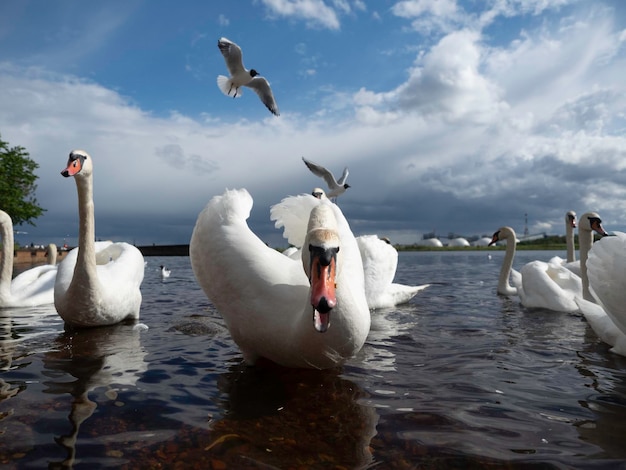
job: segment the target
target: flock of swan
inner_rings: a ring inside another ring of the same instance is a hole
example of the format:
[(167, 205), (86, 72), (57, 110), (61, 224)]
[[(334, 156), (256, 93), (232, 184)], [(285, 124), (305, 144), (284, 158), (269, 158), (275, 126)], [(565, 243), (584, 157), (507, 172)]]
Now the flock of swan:
[[(354, 236), (339, 206), (327, 197), (322, 189), (316, 187), (311, 193), (287, 197), (270, 208), (270, 217), (293, 248), (282, 253), (266, 245), (249, 227), (247, 221), (254, 201), (246, 189), (229, 190), (212, 198), (198, 216), (190, 241), (190, 262), (197, 282), (222, 316), (246, 363), (252, 365), (262, 358), (284, 366), (323, 369), (340, 365), (360, 350), (369, 334), (372, 311), (407, 302), (429, 285), (411, 286), (394, 283), (399, 253), (388, 242), (374, 235)], [(95, 221), (93, 197), (93, 164), (91, 156), (81, 149), (70, 153), (63, 177), (74, 177), (78, 193), (79, 227), (78, 244), (58, 265), (54, 263), (29, 269), (12, 279), (13, 261), (13, 229), (10, 217), (0, 210), (3, 252), (0, 266), (0, 309), (52, 304), (67, 326), (80, 328), (110, 325), (139, 318), (145, 263), (140, 251), (129, 243), (95, 242)], [(568, 261), (553, 257), (549, 262), (534, 261), (523, 266), (519, 272), (512, 268), (515, 251), (515, 231), (505, 226), (494, 233), (492, 241), (507, 240), (507, 245), (497, 289), (499, 295), (518, 296), (523, 306), (544, 308), (559, 312), (582, 313), (601, 339), (612, 346), (614, 352), (626, 356), (626, 291), (623, 287), (626, 271), (626, 233), (607, 237), (597, 213), (583, 214), (579, 222), (580, 262), (574, 260), (574, 250), (568, 250)], [(575, 214), (569, 212), (565, 221), (571, 228), (576, 225)], [(593, 231), (605, 236), (593, 244)], [(161, 277), (169, 277), (169, 270), (161, 265)], [(573, 231), (568, 229), (568, 236), (573, 246)]]
[[(519, 271), (512, 269), (516, 237), (514, 230), (509, 227), (502, 227), (494, 233), (490, 245), (502, 240), (507, 240), (506, 251), (499, 277), (497, 291), (501, 296), (518, 296), (522, 305), (529, 308), (542, 308), (558, 312), (581, 313), (601, 340), (611, 346), (611, 351), (626, 357), (626, 234), (619, 232), (609, 235), (602, 226), (601, 218), (596, 212), (588, 212), (582, 215), (578, 221), (579, 261), (575, 260), (573, 230), (576, 226), (576, 214), (570, 210), (566, 215), (567, 261), (556, 256), (547, 262), (533, 261), (523, 266)], [(594, 244), (594, 232), (603, 237)]]

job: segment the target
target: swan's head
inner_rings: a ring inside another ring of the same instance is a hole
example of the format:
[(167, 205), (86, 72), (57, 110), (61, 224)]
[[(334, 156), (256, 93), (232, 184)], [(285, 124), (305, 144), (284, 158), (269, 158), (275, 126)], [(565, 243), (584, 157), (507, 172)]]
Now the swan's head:
[(568, 211), (565, 215), (566, 227), (576, 228), (576, 213), (573, 211)]
[(510, 227), (505, 226), (500, 228), (493, 234), (492, 239), (488, 246), (491, 246), (499, 241), (506, 240), (511, 240), (516, 241), (516, 235), (514, 230)]
[(317, 187), (313, 189), (311, 194), (315, 197), (319, 199), (326, 199), (326, 195), (324, 190), (318, 187)]
[(609, 234), (602, 228), (602, 222), (600, 217), (597, 213), (593, 212), (587, 212), (582, 215), (579, 220), (579, 231), (594, 231), (601, 236), (605, 236)]
[(315, 329), (323, 334), (329, 328), (331, 311), (337, 305), (336, 292), (336, 284), (337, 270), (340, 263), (340, 242), (336, 226), (336, 221), (331, 207), (326, 204), (320, 204), (311, 211), (308, 232), (303, 246), (302, 255), (303, 266), (311, 284), (310, 293), (310, 301), (313, 308), (313, 320)]
[(69, 155), (67, 166), (61, 173), (63, 177), (75, 176), (79, 174), (86, 176), (91, 176), (92, 168), (91, 158), (88, 153), (82, 150), (73, 150)]

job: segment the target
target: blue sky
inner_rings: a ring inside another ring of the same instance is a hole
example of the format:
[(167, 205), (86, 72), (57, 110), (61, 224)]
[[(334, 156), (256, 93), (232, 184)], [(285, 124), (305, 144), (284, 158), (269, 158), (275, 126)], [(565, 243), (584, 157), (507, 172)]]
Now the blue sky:
[[(306, 192), (323, 183), (302, 164), (302, 155), (339, 173), (348, 165), (350, 189), (338, 200), (356, 234), (377, 233), (399, 243), (413, 243), (432, 230), (445, 237), (450, 232), (468, 235), (490, 234), (504, 224), (523, 232), (526, 213), (530, 232), (564, 233), (564, 212), (599, 211), (607, 230), (626, 230), (626, 80), (626, 6), (621, 1), (532, 0), (463, 1), (453, 0), (357, 1), (343, 0), (259, 0), (228, 2), (186, 1), (178, 4), (160, 0), (88, 2), (38, 0), (0, 3), (0, 136), (11, 145), (24, 146), (39, 166), (37, 200), (48, 212), (17, 239), (22, 243), (75, 242), (78, 229), (75, 184), (59, 176), (71, 149), (85, 148), (93, 156), (97, 237), (143, 244), (188, 243), (196, 217), (209, 199), (227, 188), (247, 187), (255, 201), (249, 225), (274, 247), (286, 245), (269, 219), (269, 207), (286, 196)], [(240, 99), (227, 98), (217, 89), (216, 76), (227, 71), (216, 42), (222, 35), (242, 46), (245, 66), (257, 69), (271, 84), (282, 116), (273, 117), (249, 89)]]

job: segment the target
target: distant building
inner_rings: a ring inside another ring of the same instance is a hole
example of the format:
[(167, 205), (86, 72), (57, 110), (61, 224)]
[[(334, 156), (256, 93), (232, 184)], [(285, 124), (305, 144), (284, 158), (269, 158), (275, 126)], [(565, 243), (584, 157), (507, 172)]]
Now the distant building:
[(433, 247), (443, 247), (443, 244), (439, 239), (435, 238), (428, 238), (426, 239), (418, 240), (416, 244), (416, 245), (420, 246)]
[(476, 240), (471, 243), (472, 246), (488, 246), (491, 241), (491, 238), (487, 237), (482, 237)]
[(461, 237), (456, 237), (458, 238), (449, 239), (447, 246), (452, 247), (468, 247), (471, 245), (470, 244), (466, 239)]

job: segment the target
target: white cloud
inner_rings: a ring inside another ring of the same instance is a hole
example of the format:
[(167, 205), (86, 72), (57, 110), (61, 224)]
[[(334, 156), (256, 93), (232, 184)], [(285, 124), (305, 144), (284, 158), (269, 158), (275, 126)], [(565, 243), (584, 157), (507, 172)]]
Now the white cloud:
[[(261, 0), (272, 16), (285, 17), (300, 20), (305, 20), (310, 27), (319, 27), (337, 30), (340, 28), (340, 22), (336, 11), (321, 0)], [(339, 2), (343, 4), (346, 2)]]

